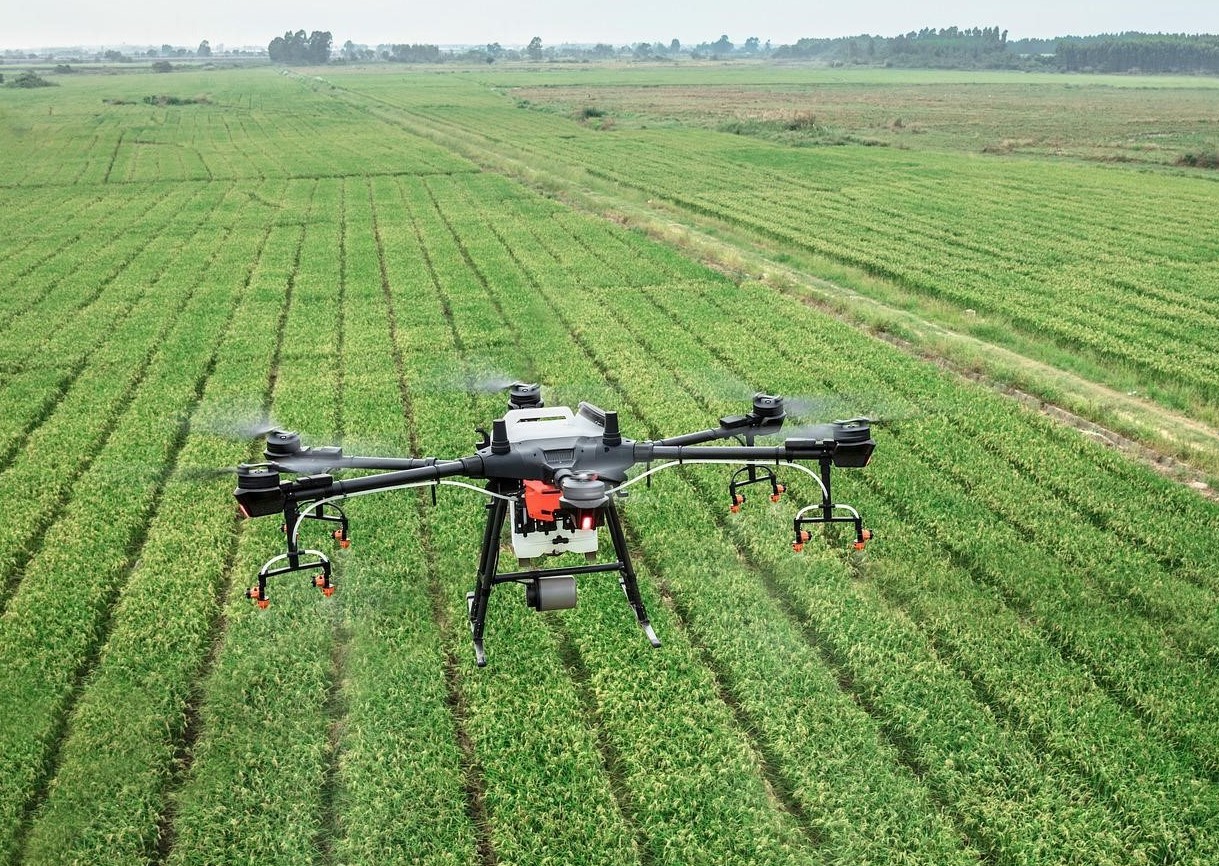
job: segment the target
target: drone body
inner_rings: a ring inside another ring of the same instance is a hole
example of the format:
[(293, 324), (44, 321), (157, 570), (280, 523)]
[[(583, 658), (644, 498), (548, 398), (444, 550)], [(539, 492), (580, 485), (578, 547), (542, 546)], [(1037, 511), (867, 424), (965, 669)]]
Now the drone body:
[[(576, 605), (576, 577), (614, 572), (643, 631), (653, 646), (659, 646), (641, 597), (616, 501), (627, 495), (626, 488), (664, 468), (694, 463), (740, 464), (728, 485), (733, 512), (745, 501), (741, 489), (757, 483), (768, 484), (776, 501), (785, 490), (773, 470), (783, 464), (811, 475), (821, 486), (822, 500), (799, 511), (793, 521), (793, 550), (802, 550), (812, 524), (847, 523), (854, 525), (857, 549), (872, 537), (853, 508), (831, 501), (830, 468), (866, 466), (875, 447), (866, 418), (812, 427), (809, 435), (766, 447), (754, 444), (755, 437), (778, 433), (786, 417), (782, 397), (757, 393), (748, 414), (722, 417), (717, 427), (656, 441), (635, 441), (621, 436), (617, 414), (580, 402), (578, 409), (544, 407), (538, 385), (517, 383), (510, 388), (508, 412), (495, 421), (471, 455), (454, 459), (354, 457), (335, 447), (303, 447), (297, 434), (276, 429), (267, 434), (266, 463), (240, 465), (235, 496), (244, 518), (283, 514), (288, 551), (267, 561), (247, 595), (265, 608), (268, 578), (289, 572), (322, 569), (312, 580), (327, 596), (333, 592), (331, 562), (323, 552), (298, 546), (299, 531), (305, 519), (338, 524), (332, 536), (346, 547), (350, 522), (338, 503), (353, 496), (425, 486), (452, 485), (479, 490), (489, 498), (475, 586), (467, 595), (467, 607), (477, 665), (486, 665), (484, 638), (489, 597), (496, 586), (509, 582), (524, 585), (526, 604), (540, 611), (570, 608)], [(500, 572), (501, 540), (506, 523), (520, 571)], [(587, 565), (541, 568), (537, 560), (566, 553), (585, 554)], [(615, 549), (612, 561), (597, 562), (599, 529), (606, 528)], [(379, 470), (376, 474), (338, 480), (333, 473), (345, 469)], [(650, 468), (628, 481), (628, 471), (642, 463)], [(482, 489), (454, 479), (459, 477), (486, 482)], [(817, 461), (820, 471), (815, 473), (797, 461)], [(737, 439), (739, 445), (706, 445), (723, 439)], [(281, 473), (297, 474), (293, 480), (280, 480)]]

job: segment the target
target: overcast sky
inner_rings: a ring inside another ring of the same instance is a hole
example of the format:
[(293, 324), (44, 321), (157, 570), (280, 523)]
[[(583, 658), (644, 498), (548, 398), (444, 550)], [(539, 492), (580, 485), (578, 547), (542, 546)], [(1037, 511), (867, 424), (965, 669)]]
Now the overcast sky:
[(726, 33), (738, 45), (751, 35), (783, 45), (804, 36), (836, 36), (866, 33), (889, 36), (926, 27), (998, 26), (1008, 30), (1011, 38), (1129, 31), (1219, 33), (1219, 0), (936, 0), (856, 0), (703, 0), (699, 2), (667, 2), (660, 0), (517, 0), (496, 3), (459, 0), (195, 0), (4, 0), (0, 6), (0, 48), (29, 48), (79, 45), (168, 44), (193, 48), (203, 39), (228, 46), (263, 45), (286, 30), (330, 30), (338, 47), (346, 40), (367, 44), (413, 42), (440, 44), (523, 44), (536, 34), (547, 44), (600, 41), (621, 44), (679, 39), (684, 43), (711, 41)]

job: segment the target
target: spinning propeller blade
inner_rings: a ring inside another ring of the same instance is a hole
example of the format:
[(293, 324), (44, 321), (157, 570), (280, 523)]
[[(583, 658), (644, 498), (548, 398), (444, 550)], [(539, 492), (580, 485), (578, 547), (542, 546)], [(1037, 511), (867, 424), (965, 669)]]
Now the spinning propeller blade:
[(812, 430), (828, 422), (861, 418), (867, 420), (873, 428), (890, 428), (919, 414), (918, 408), (912, 404), (901, 401), (865, 397), (861, 395), (844, 394), (813, 397), (793, 397), (785, 399), (788, 422), (781, 433), (786, 438), (801, 438), (810, 434)]

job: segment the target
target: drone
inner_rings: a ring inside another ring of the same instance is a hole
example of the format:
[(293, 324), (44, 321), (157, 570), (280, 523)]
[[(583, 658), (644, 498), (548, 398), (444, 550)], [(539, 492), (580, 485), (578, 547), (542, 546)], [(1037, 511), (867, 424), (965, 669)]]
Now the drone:
[[(481, 438), (471, 455), (449, 459), (433, 457), (363, 457), (344, 454), (340, 446), (304, 446), (298, 433), (281, 429), (266, 431), (265, 462), (238, 465), (235, 498), (242, 518), (282, 515), (287, 550), (265, 562), (247, 596), (264, 609), (269, 603), (267, 585), (270, 578), (292, 572), (311, 571), (311, 582), (329, 597), (334, 591), (332, 564), (325, 552), (300, 546), (300, 532), (306, 521), (326, 522), (340, 547), (349, 547), (349, 518), (339, 503), (356, 496), (422, 487), (458, 486), (485, 494), (487, 511), (474, 588), (465, 595), (476, 665), (486, 666), (485, 633), (490, 595), (496, 587), (512, 582), (523, 586), (526, 605), (539, 612), (575, 608), (577, 577), (615, 573), (642, 632), (653, 647), (661, 646), (645, 609), (616, 501), (625, 498), (633, 485), (669, 468), (695, 464), (738, 465), (728, 482), (729, 509), (736, 513), (746, 501), (745, 491), (757, 484), (776, 503), (787, 490), (775, 470), (785, 465), (811, 476), (820, 486), (821, 500), (798, 510), (793, 519), (793, 551), (802, 551), (816, 524), (848, 523), (854, 528), (854, 548), (861, 551), (872, 536), (854, 507), (832, 501), (831, 467), (856, 468), (867, 466), (875, 447), (868, 418), (858, 418), (817, 425), (773, 445), (754, 444), (757, 437), (779, 433), (787, 416), (782, 396), (756, 393), (747, 413), (720, 417), (715, 427), (659, 440), (635, 441), (621, 435), (618, 414), (581, 401), (576, 409), (545, 406), (539, 384), (516, 382), (508, 388), (508, 411), (492, 423), (491, 432), (476, 427)], [(519, 569), (500, 572), (502, 538), (508, 524), (512, 551)], [(585, 554), (585, 565), (544, 567), (542, 560), (568, 553)], [(613, 545), (613, 561), (598, 562), (599, 529), (605, 528)], [(344, 470), (373, 470), (372, 474), (338, 479), (334, 473)], [(638, 465), (644, 470), (628, 479), (628, 472)], [(738, 444), (706, 444), (731, 439)], [(818, 471), (802, 464), (815, 461)]]

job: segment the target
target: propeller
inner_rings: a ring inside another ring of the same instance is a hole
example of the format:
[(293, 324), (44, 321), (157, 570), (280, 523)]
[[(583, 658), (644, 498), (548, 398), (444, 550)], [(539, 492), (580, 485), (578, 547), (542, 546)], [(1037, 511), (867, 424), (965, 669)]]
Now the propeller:
[(916, 417), (920, 412), (917, 406), (903, 400), (879, 398), (848, 394), (837, 394), (813, 397), (799, 396), (785, 399), (788, 422), (780, 435), (791, 438), (797, 438), (830, 421), (841, 420), (866, 420), (873, 428), (896, 428), (901, 422)]
[(191, 419), (191, 428), (195, 431), (214, 434), (221, 437), (241, 441), (245, 441), (260, 438), (283, 428), (260, 403), (236, 401), (221, 406), (213, 411), (201, 410), (200, 415)]
[(507, 391), (515, 385), (526, 381), (525, 377), (514, 376), (510, 374), (499, 372), (495, 372), (473, 377), (468, 380), (467, 388), (471, 393), (480, 394), (493, 394)]

